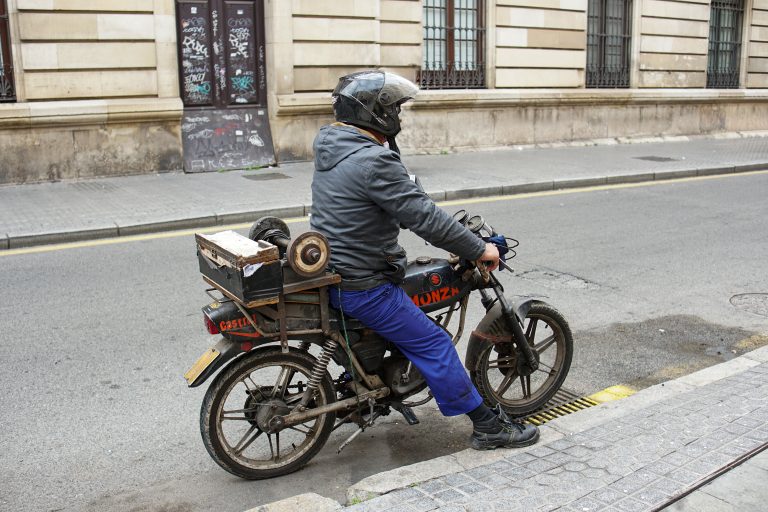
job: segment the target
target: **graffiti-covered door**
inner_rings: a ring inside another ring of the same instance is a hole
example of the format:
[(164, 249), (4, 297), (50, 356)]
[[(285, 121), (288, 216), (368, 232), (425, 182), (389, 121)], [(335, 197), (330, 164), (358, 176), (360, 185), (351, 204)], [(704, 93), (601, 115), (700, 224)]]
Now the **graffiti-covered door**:
[(184, 167), (187, 172), (198, 172), (259, 167), (275, 162), (267, 114), (263, 0), (176, 0), (181, 98), (184, 103), (182, 130), (184, 157)]

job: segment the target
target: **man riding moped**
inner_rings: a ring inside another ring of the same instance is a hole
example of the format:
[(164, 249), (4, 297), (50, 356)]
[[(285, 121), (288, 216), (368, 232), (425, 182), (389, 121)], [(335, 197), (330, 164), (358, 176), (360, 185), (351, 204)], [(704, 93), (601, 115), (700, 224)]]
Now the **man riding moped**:
[(325, 235), (331, 247), (330, 267), (343, 278), (340, 285), (331, 289), (329, 298), (332, 306), (359, 320), (395, 345), (419, 370), (428, 384), (442, 414), (449, 416), (467, 414), (473, 423), (471, 446), (476, 449), (529, 446), (540, 438), (537, 427), (510, 420), (498, 404), (492, 408), (486, 406), (462, 365), (449, 335), (421, 311), (398, 285), (404, 276), (407, 261), (405, 251), (398, 243), (400, 226), (409, 229), (433, 245), (468, 260), (481, 262), (491, 271), (499, 266), (499, 252), (495, 245), (483, 241), (436, 205), (409, 174), (401, 161), (395, 138), (402, 128), (399, 116), (402, 104), (413, 98), (419, 90), (415, 84), (393, 73), (373, 70), (342, 76), (332, 95), (336, 122), (321, 128), (314, 142), (315, 168), (312, 185), (311, 228)]

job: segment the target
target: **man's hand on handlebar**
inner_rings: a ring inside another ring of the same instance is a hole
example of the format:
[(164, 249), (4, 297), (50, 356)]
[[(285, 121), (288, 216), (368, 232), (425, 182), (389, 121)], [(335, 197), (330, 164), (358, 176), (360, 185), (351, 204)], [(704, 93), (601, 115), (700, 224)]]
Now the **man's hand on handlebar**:
[(485, 251), (479, 259), (485, 265), (486, 271), (493, 271), (497, 269), (499, 265), (499, 257), (500, 259), (498, 248), (494, 244), (490, 243), (486, 243)]

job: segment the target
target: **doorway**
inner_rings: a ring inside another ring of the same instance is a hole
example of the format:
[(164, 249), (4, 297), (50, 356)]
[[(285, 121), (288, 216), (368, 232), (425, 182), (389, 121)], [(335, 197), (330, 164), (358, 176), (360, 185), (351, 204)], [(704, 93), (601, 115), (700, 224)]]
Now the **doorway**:
[(200, 172), (255, 168), (273, 164), (275, 160), (267, 112), (264, 25), (264, 0), (176, 0), (180, 86), (184, 109), (182, 124), (182, 135), (185, 172)]

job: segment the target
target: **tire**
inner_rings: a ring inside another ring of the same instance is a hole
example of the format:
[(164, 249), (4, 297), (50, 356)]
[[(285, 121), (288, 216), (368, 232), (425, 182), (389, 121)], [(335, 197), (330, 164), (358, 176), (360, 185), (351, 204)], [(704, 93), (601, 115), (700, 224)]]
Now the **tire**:
[[(529, 392), (527, 396), (523, 393), (522, 380), (516, 372), (517, 356), (511, 341), (494, 345), (487, 341), (482, 342), (474, 368), (470, 368), (471, 379), (486, 403), (492, 406), (498, 403), (509, 414), (515, 417), (525, 416), (544, 406), (561, 387), (569, 371), (573, 353), (573, 340), (571, 330), (563, 316), (554, 308), (545, 303), (537, 301), (532, 304), (523, 323), (523, 330), (529, 338), (533, 333), (533, 339), (528, 342), (534, 347), (539, 346), (540, 367), (530, 375)], [(496, 337), (507, 337), (512, 336), (501, 314), (491, 324), (488, 333)]]
[[(282, 353), (276, 346), (274, 349), (258, 350), (236, 360), (221, 372), (208, 389), (201, 408), (200, 425), (204, 445), (214, 461), (227, 471), (241, 478), (252, 480), (271, 478), (294, 472), (302, 467), (318, 453), (327, 440), (334, 425), (335, 414), (325, 414), (301, 424), (270, 434), (266, 432), (266, 425), (273, 414), (286, 414), (296, 405), (307, 383), (316, 359), (307, 353), (297, 352)], [(308, 409), (335, 402), (335, 392), (330, 375), (326, 371)], [(285, 386), (277, 386), (280, 374), (288, 377)]]

